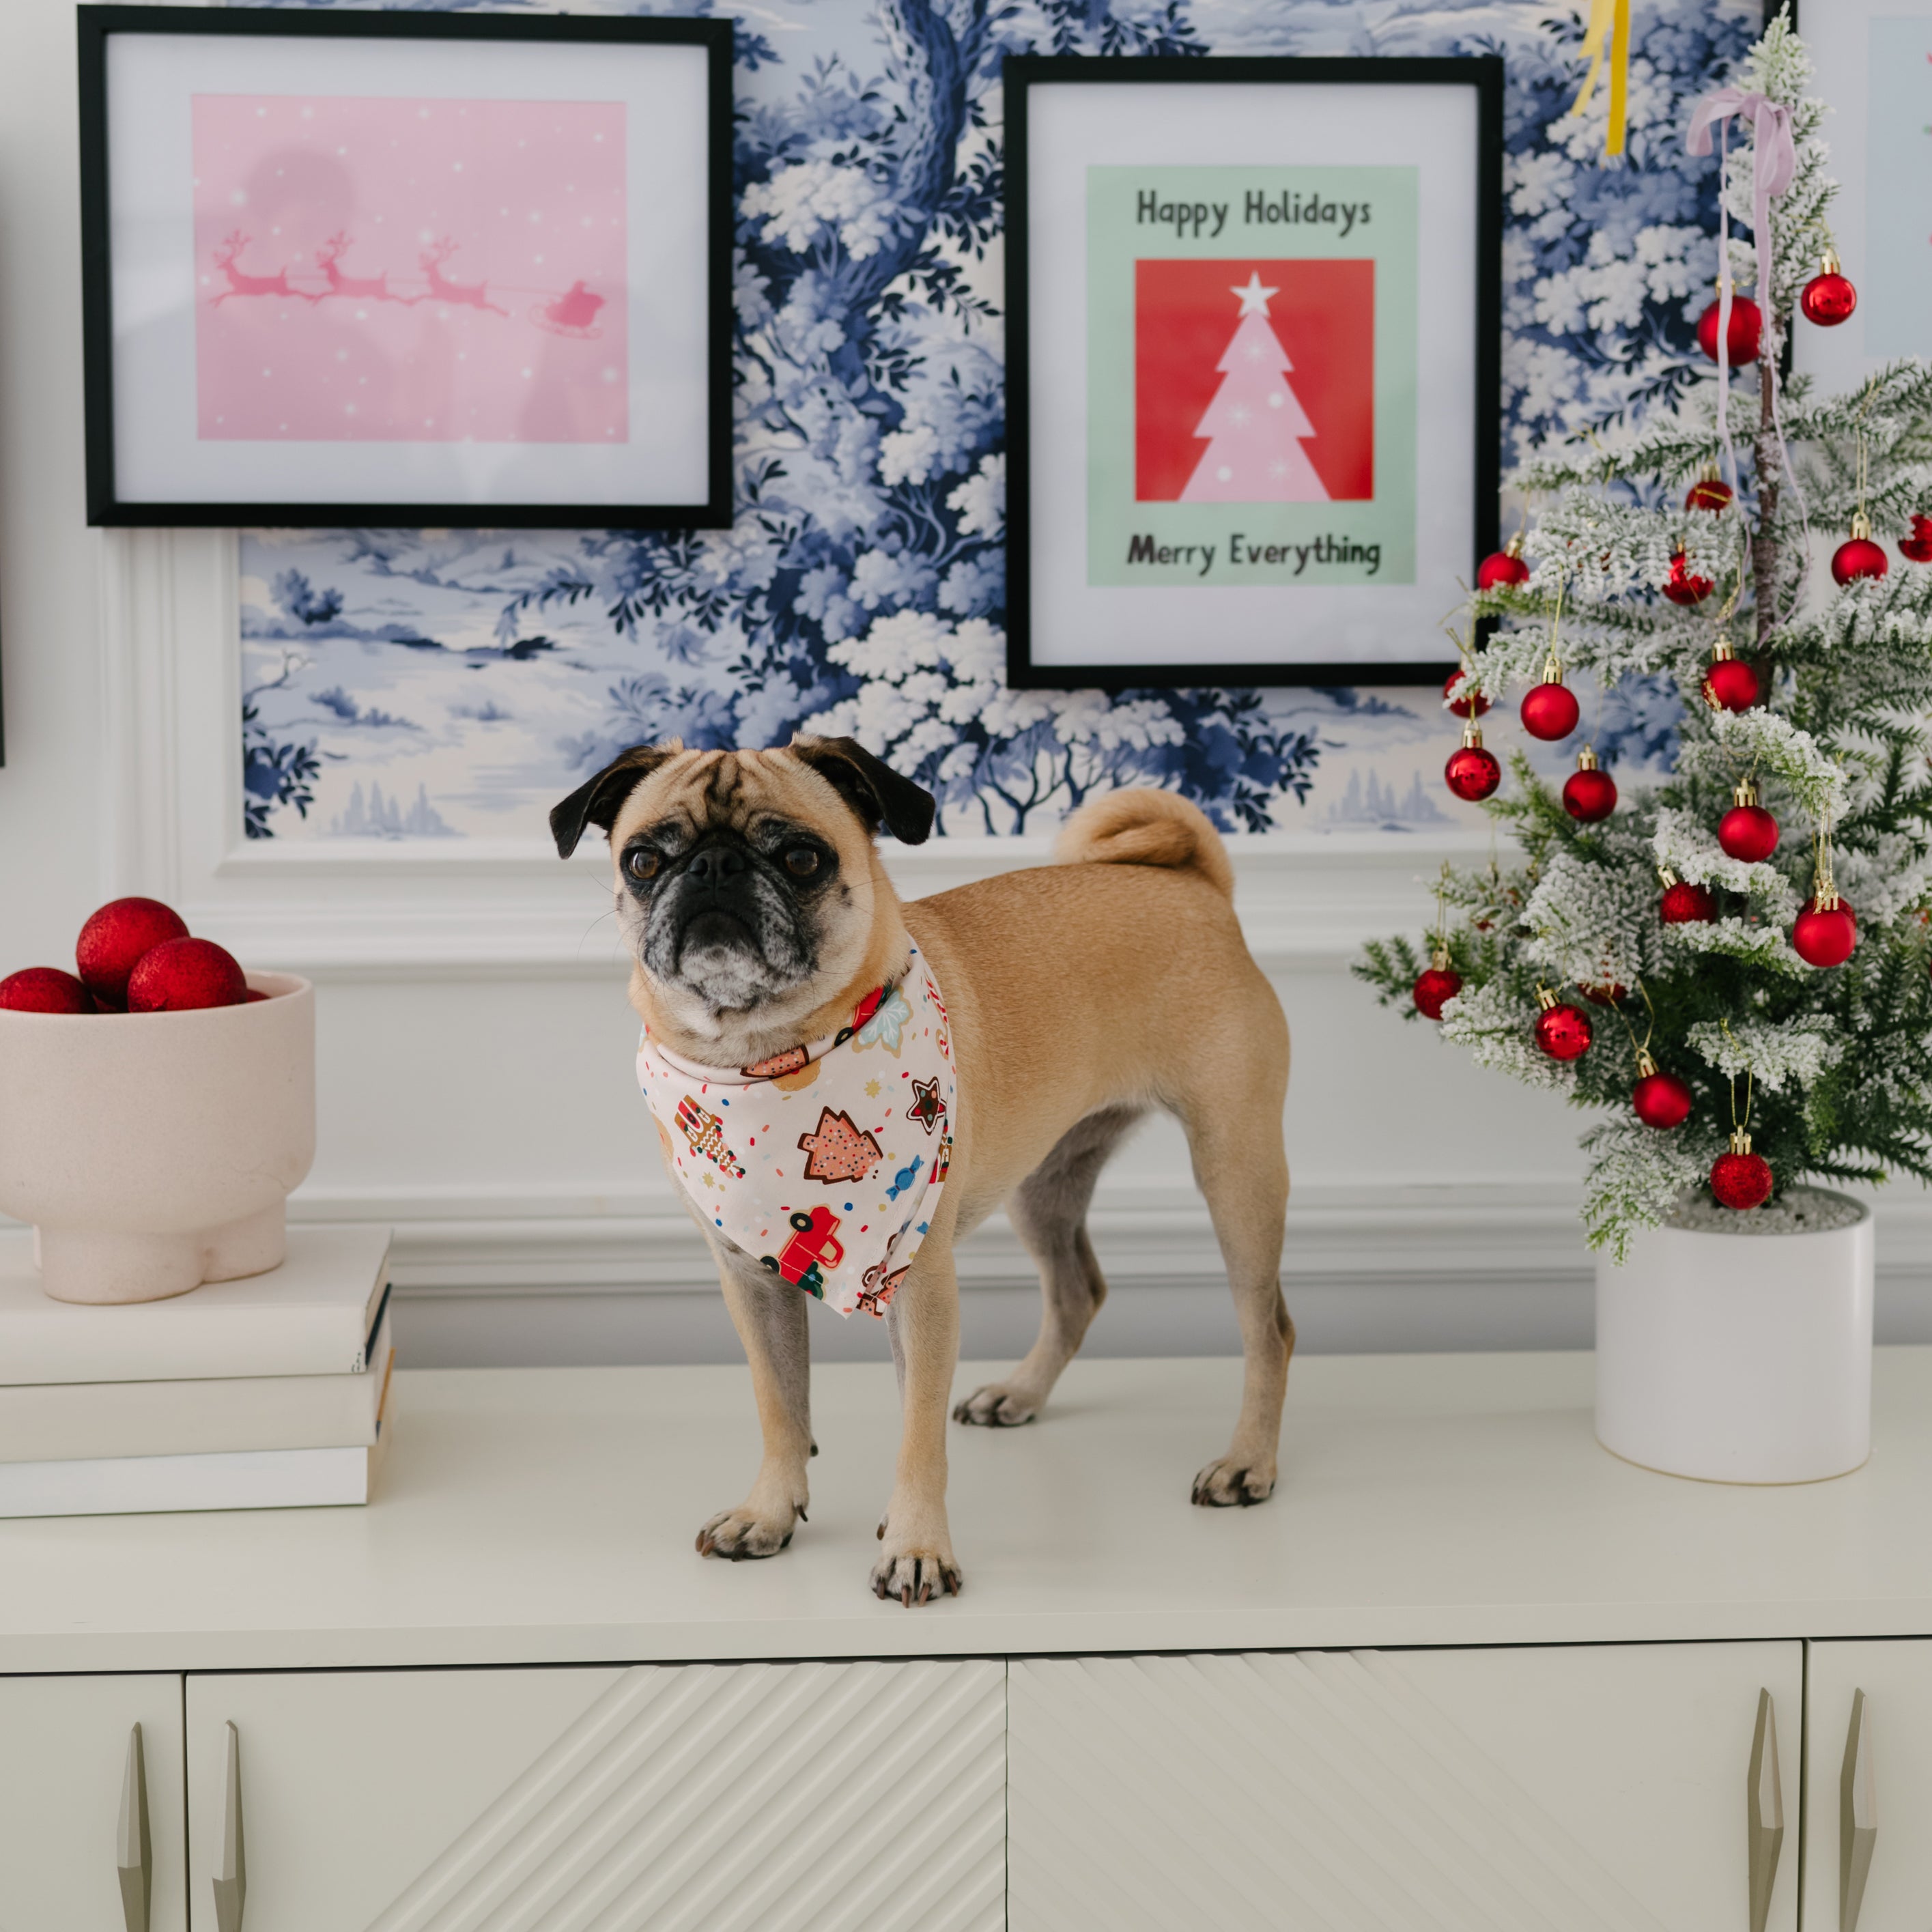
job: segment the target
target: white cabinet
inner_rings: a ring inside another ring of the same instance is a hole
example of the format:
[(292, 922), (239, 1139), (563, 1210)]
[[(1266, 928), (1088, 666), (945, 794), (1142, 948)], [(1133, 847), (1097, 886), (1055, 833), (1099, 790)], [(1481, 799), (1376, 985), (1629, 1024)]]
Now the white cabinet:
[[(1014, 1660), (1010, 1674), (1010, 1923), (1013, 1932), (1140, 1932), (1212, 1924), (1220, 1932), (1322, 1927), (1325, 1932), (1710, 1932), (1721, 1927), (1795, 1928), (1803, 1660), (1792, 1642)], [(1762, 1715), (1756, 1809), (1761, 1918), (1752, 1914), (1750, 1774)]]
[(1005, 1665), (980, 1660), (191, 1676), (188, 1694), (194, 1932), (515, 1932), (851, 1931), (905, 1925), (994, 1932), (1005, 1923)]
[(176, 1675), (0, 1678), (0, 1927), (6, 1932), (134, 1932), (146, 1899), (148, 1932), (182, 1932), (186, 1924), (182, 1758), (182, 1682)]
[(1932, 1643), (1918, 1640), (1813, 1642), (1808, 1667), (1808, 1760), (1804, 1924), (1814, 1932), (1922, 1932), (1932, 1918)]

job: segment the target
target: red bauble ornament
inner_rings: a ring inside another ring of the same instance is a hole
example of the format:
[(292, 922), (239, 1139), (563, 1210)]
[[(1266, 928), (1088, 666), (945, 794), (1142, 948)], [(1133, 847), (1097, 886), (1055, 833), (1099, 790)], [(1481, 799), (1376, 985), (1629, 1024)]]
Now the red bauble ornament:
[(1808, 320), (1820, 327), (1834, 327), (1848, 320), (1857, 307), (1858, 296), (1853, 284), (1842, 274), (1840, 264), (1834, 250), (1828, 248), (1824, 252), (1820, 273), (1807, 283), (1799, 297), (1800, 308)]
[(1774, 1189), (1774, 1178), (1767, 1162), (1751, 1151), (1750, 1136), (1738, 1130), (1731, 1135), (1729, 1150), (1718, 1156), (1710, 1171), (1709, 1184), (1713, 1196), (1720, 1204), (1739, 1212), (1754, 1209), (1768, 1198)]
[(80, 980), (61, 969), (43, 967), (23, 969), (0, 980), (0, 1009), (45, 1013), (95, 1014), (99, 1010), (93, 997)]
[(1614, 1006), (1627, 994), (1628, 989), (1619, 982), (1604, 982), (1581, 988), (1583, 996), (1592, 1004), (1600, 1006)]
[(1760, 689), (1758, 676), (1751, 666), (1736, 657), (1734, 647), (1727, 637), (1720, 636), (1713, 647), (1712, 663), (1703, 683), (1705, 700), (1712, 709), (1742, 712), (1757, 703)]
[(1609, 774), (1599, 769), (1594, 751), (1587, 746), (1578, 754), (1578, 768), (1564, 784), (1562, 800), (1568, 814), (1582, 823), (1595, 823), (1608, 817), (1615, 809), (1618, 799), (1617, 788)]
[(1464, 983), (1462, 977), (1448, 965), (1446, 955), (1438, 950), (1431, 966), (1418, 976), (1412, 990), (1415, 1009), (1430, 1021), (1440, 1021), (1445, 1002), (1460, 992)]
[[(1491, 700), (1478, 692), (1450, 701), (1448, 707), (1453, 715), (1465, 719), (1481, 716), (1491, 709)], [(1448, 699), (1454, 687), (1467, 674), (1459, 670), (1451, 673), (1445, 681), (1443, 689), (1445, 699)]]
[(1685, 508), (1718, 513), (1732, 502), (1734, 494), (1730, 485), (1721, 479), (1714, 464), (1708, 466), (1686, 494)]
[(248, 992), (241, 967), (231, 954), (212, 940), (182, 937), (166, 941), (144, 955), (128, 981), (128, 1010), (131, 1012), (186, 1010), (242, 1004)]
[(1524, 730), (1538, 740), (1553, 742), (1567, 737), (1576, 728), (1580, 718), (1580, 706), (1574, 693), (1562, 682), (1561, 674), (1552, 659), (1545, 670), (1543, 681), (1526, 693), (1518, 709)]
[(1559, 1002), (1546, 988), (1539, 988), (1538, 998), (1542, 1008), (1534, 1024), (1534, 1036), (1536, 1046), (1547, 1056), (1561, 1062), (1570, 1062), (1580, 1058), (1592, 1045), (1592, 1031), (1589, 1018), (1576, 1006)]
[(1631, 1095), (1634, 1109), (1642, 1124), (1660, 1131), (1669, 1131), (1682, 1124), (1692, 1111), (1693, 1096), (1687, 1084), (1673, 1074), (1660, 1071), (1647, 1051), (1639, 1049), (1638, 1063), (1640, 1076)]
[(1726, 856), (1747, 863), (1762, 862), (1774, 853), (1780, 836), (1775, 818), (1759, 802), (1756, 786), (1748, 780), (1734, 788), (1734, 807), (1724, 815), (1718, 830), (1718, 842)]
[(1659, 908), (1660, 919), (1666, 924), (1713, 922), (1716, 917), (1715, 904), (1708, 889), (1702, 884), (1681, 881), (1666, 868), (1660, 872), (1665, 889)]
[[(1730, 367), (1739, 368), (1755, 361), (1760, 352), (1763, 320), (1758, 305), (1749, 298), (1732, 296), (1726, 340), (1727, 359)], [(1720, 301), (1714, 298), (1702, 314), (1696, 327), (1696, 339), (1700, 350), (1712, 362), (1717, 360)]]
[(1503, 550), (1489, 554), (1478, 565), (1476, 584), (1479, 590), (1517, 586), (1527, 582), (1532, 572), (1522, 558), (1522, 537), (1520, 532), (1510, 538)]
[(1689, 568), (1685, 553), (1680, 550), (1672, 555), (1668, 576), (1662, 588), (1664, 596), (1672, 602), (1683, 607), (1695, 606), (1709, 596), (1714, 587), (1713, 580), (1694, 574)]
[(1834, 581), (1842, 586), (1856, 580), (1882, 578), (1886, 574), (1889, 563), (1883, 548), (1872, 540), (1870, 520), (1862, 508), (1852, 518), (1850, 538), (1834, 552), (1831, 567)]
[(1919, 563), (1932, 562), (1932, 517), (1924, 514), (1914, 514), (1912, 521), (1912, 534), (1899, 540), (1898, 548), (1908, 560)]
[(84, 924), (76, 944), (78, 975), (92, 992), (113, 1006), (125, 1005), (129, 975), (146, 952), (164, 942), (188, 937), (188, 928), (172, 908), (149, 898), (130, 897), (113, 901), (97, 910)]
[(1843, 964), (1855, 949), (1857, 937), (1856, 920), (1850, 908), (1834, 895), (1832, 904), (1821, 904), (1819, 896), (1810, 900), (1796, 920), (1790, 938), (1793, 949), (1808, 964), (1823, 970)]
[(1466, 802), (1477, 802), (1492, 794), (1500, 784), (1502, 773), (1499, 762), (1483, 745), (1480, 728), (1472, 722), (1464, 727), (1462, 745), (1448, 758), (1444, 768), (1445, 781), (1452, 793)]

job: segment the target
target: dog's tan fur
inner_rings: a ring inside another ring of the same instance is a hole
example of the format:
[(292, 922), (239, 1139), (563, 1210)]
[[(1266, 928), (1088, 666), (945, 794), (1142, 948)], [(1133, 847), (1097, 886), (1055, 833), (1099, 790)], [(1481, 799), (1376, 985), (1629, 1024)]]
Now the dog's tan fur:
[[(1262, 1502), (1272, 1490), (1293, 1331), (1277, 1279), (1288, 1180), (1282, 1136), (1289, 1038), (1278, 1000), (1247, 951), (1232, 905), (1232, 873), (1223, 844), (1203, 814), (1172, 794), (1143, 789), (1102, 795), (1066, 821), (1050, 866), (1006, 874), (902, 906), (866, 824), (800, 750), (639, 754), (639, 777), (608, 827), (614, 860), (635, 832), (669, 821), (749, 827), (769, 818), (806, 826), (836, 848), (839, 901), (826, 908), (820, 969), (808, 985), (740, 1012), (709, 1011), (634, 966), (631, 999), (664, 1044), (703, 1063), (742, 1065), (834, 1030), (862, 994), (904, 968), (910, 935), (928, 958), (950, 1010), (959, 1084), (951, 1171), (929, 1232), (888, 1316), (903, 1405), (903, 1435), (872, 1586), (908, 1605), (960, 1587), (947, 1520), (946, 1424), (958, 1339), (955, 1241), (1004, 1203), (1040, 1268), (1045, 1305), (1039, 1339), (1010, 1377), (969, 1395), (952, 1413), (961, 1423), (1018, 1424), (1038, 1414), (1107, 1292), (1084, 1225), (1099, 1168), (1130, 1124), (1156, 1106), (1182, 1120), (1234, 1289), (1246, 1362), (1243, 1400), (1230, 1448), (1196, 1476), (1194, 1500), (1213, 1505)], [(724, 1290), (751, 1364), (764, 1437), (764, 1462), (748, 1496), (700, 1531), (700, 1551), (730, 1557), (776, 1554), (806, 1513), (811, 1444), (804, 1294), (764, 1273), (700, 1220), (718, 1253)], [(646, 920), (619, 875), (617, 902), (634, 953), (641, 955)]]

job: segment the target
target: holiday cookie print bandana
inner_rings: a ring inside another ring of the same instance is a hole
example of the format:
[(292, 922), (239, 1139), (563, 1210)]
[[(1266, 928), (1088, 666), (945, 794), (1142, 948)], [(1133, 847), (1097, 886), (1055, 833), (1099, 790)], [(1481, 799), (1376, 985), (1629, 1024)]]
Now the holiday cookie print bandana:
[(950, 1165), (956, 1085), (946, 1012), (930, 970), (916, 947), (902, 980), (868, 992), (836, 1034), (736, 1070), (704, 1067), (668, 1052), (644, 1029), (637, 1058), (638, 1080), (676, 1178), (711, 1224), (771, 1271), (848, 1315), (858, 1309), (883, 1316), (928, 1231)]

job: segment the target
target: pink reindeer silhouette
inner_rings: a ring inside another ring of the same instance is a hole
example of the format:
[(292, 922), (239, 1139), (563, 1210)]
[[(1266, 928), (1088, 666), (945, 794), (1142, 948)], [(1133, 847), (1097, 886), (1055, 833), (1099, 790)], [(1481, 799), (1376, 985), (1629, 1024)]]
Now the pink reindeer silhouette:
[(470, 285), (452, 283), (445, 279), (440, 272), (441, 265), (456, 251), (458, 244), (446, 236), (419, 255), (419, 262), (427, 274), (429, 285), (426, 295), (416, 299), (436, 300), (493, 313), (507, 318), (509, 311), (487, 300), (487, 282)]
[(328, 280), (329, 289), (316, 299), (326, 299), (327, 296), (408, 304), (410, 299), (393, 294), (387, 289), (386, 270), (370, 278), (344, 275), (338, 263), (352, 244), (352, 238), (345, 231), (338, 231), (316, 254), (315, 260)]
[(214, 252), (214, 260), (226, 279), (228, 286), (212, 298), (211, 306), (218, 306), (232, 296), (298, 296), (313, 302), (320, 298), (289, 286), (286, 268), (280, 269), (273, 277), (251, 275), (239, 269), (235, 263), (251, 238), (238, 230), (232, 232)]

